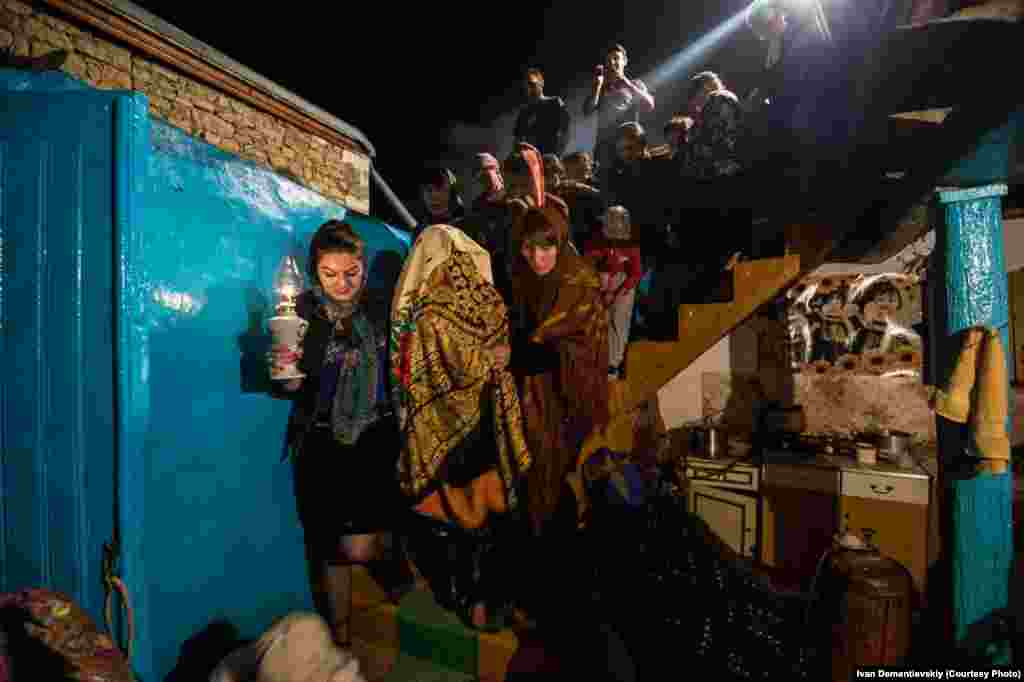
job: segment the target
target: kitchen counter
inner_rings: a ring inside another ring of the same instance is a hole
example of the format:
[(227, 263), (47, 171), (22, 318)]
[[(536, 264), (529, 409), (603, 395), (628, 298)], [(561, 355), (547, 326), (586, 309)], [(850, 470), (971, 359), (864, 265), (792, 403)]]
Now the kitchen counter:
[(893, 558), (908, 568), (918, 589), (923, 591), (929, 562), (928, 548), (935, 543), (929, 536), (929, 512), (935, 508), (932, 502), (935, 477), (934, 460), (928, 460), (926, 452), (913, 452), (911, 465), (905, 466), (879, 458), (875, 465), (860, 464), (853, 456), (820, 453), (814, 456), (767, 455), (762, 469), (763, 491), (765, 502), (762, 557), (769, 564), (780, 566), (805, 577), (813, 574), (818, 556), (829, 548), (834, 534), (849, 529), (858, 533), (866, 528), (876, 531), (876, 541), (884, 554)]
[(777, 465), (828, 468), (851, 472), (883, 474), (927, 478), (936, 476), (934, 458), (921, 457), (920, 454), (927, 454), (926, 450), (918, 450), (912, 454), (914, 464), (908, 467), (888, 461), (879, 455), (876, 464), (868, 465), (859, 463), (853, 455), (841, 454), (831, 454), (823, 451), (813, 456), (792, 453), (785, 450), (771, 450), (766, 452), (762, 463), (765, 468)]
[[(844, 472), (884, 474), (894, 476), (928, 479), (930, 475), (926, 468), (916, 461), (912, 466), (906, 467), (878, 458), (877, 463), (869, 465), (860, 463), (853, 457), (841, 455), (834, 455), (822, 453), (807, 461), (805, 465), (812, 466), (834, 468)], [(765, 464), (766, 467), (771, 466), (771, 462)]]

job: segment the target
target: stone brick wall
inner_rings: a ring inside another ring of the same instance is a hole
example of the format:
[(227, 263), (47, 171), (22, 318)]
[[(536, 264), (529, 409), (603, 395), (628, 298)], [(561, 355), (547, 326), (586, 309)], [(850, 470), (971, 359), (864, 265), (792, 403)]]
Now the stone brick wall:
[(170, 68), (116, 44), (42, 8), (15, 0), (0, 0), (0, 50), (12, 49), (16, 56), (40, 56), (59, 49), (69, 50), (70, 54), (63, 67), (65, 72), (97, 88), (141, 91), (148, 97), (151, 114), (221, 149), (270, 168), (295, 180), (321, 194), (362, 213), (369, 213), (369, 158), (354, 145), (343, 148), (233, 98)]

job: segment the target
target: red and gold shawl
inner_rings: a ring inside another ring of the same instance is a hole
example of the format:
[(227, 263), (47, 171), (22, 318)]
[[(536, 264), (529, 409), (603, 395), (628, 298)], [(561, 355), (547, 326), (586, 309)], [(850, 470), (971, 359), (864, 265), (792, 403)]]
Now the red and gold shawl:
[(417, 240), (400, 277), (392, 307), (391, 356), (394, 395), (403, 437), (403, 448), (399, 463), (400, 482), (405, 493), (429, 510), (436, 508), (433, 489), (440, 487), (459, 523), (471, 527), (480, 525), (485, 507), (493, 507), (493, 486), (473, 486), (471, 490), (453, 490), (437, 478), (448, 453), (480, 426), (483, 400), (492, 402), (498, 469), (490, 477), (501, 484), (507, 506), (515, 506), (515, 479), (530, 466), (531, 460), (524, 434), (520, 406), (513, 377), (505, 370), (494, 366), (492, 347), (508, 343), (509, 327), (507, 308), (493, 284), (489, 254), (457, 228), (437, 224), (426, 229)]

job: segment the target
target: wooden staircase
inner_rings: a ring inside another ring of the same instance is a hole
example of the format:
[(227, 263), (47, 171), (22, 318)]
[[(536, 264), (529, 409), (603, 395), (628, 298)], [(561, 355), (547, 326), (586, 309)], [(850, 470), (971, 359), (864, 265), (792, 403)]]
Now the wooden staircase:
[(678, 340), (669, 342), (638, 341), (630, 344), (627, 353), (625, 388), (621, 408), (628, 412), (655, 395), (657, 391), (746, 319), (765, 303), (771, 300), (797, 279), (801, 272), (799, 256), (785, 256), (739, 263), (733, 268), (734, 296), (731, 302), (680, 306)]
[(625, 381), (612, 381), (610, 395), (612, 419), (605, 429), (592, 435), (583, 446), (579, 461), (580, 465), (593, 453), (603, 447), (620, 452), (632, 452), (637, 419), (646, 402), (654, 398), (659, 390), (766, 303), (773, 300), (802, 277), (820, 266), (837, 243), (842, 230), (816, 223), (801, 222), (788, 224), (784, 229), (787, 256), (739, 262), (733, 269), (733, 299), (727, 303), (683, 304), (679, 311), (679, 330), (677, 340), (666, 342), (639, 341), (628, 344)]
[[(732, 272), (734, 297), (730, 302), (703, 304), (683, 304), (679, 310), (679, 329), (677, 341), (639, 341), (628, 344), (625, 380), (611, 383), (612, 420), (604, 430), (594, 434), (585, 444), (580, 457), (581, 464), (596, 450), (606, 447), (614, 451), (632, 452), (636, 421), (646, 402), (656, 397), (659, 390), (766, 303), (774, 299), (806, 273), (819, 265), (820, 260), (809, 253), (806, 258), (796, 254), (737, 263)], [(825, 246), (820, 242), (810, 247)]]

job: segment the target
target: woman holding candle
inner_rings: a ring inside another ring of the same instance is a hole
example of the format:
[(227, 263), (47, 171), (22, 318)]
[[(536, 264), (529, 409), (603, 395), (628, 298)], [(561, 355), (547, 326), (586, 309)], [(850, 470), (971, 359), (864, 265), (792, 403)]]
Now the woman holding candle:
[(387, 313), (367, 306), (364, 299), (367, 277), (365, 243), (349, 224), (333, 220), (322, 225), (311, 241), (307, 272), (315, 285), (297, 298), (296, 313), (310, 324), (298, 350), (275, 346), (270, 361), (277, 365), (295, 362), (306, 377), (276, 382), (274, 395), (294, 400), (286, 438), (294, 460), (298, 511), (305, 533), (315, 600), (320, 611), (326, 611), (341, 644), (347, 645), (352, 563), (386, 569), (380, 576), (395, 598), (413, 583), (401, 552), (385, 563), (381, 558), (386, 532), (396, 527), (402, 502), (396, 475), (396, 463), (400, 447), (397, 422), (389, 401), (386, 377)]

